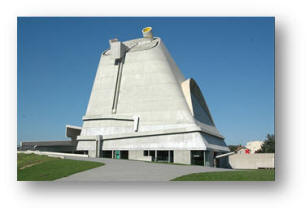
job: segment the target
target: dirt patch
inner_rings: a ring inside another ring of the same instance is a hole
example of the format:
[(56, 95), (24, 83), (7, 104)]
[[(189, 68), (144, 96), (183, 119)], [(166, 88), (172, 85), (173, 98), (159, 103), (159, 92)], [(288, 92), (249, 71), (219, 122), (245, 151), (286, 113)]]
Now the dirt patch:
[(40, 160), (40, 161), (35, 162), (24, 166), (20, 168), (20, 170), (30, 167), (32, 167), (33, 166), (41, 163), (45, 161)]

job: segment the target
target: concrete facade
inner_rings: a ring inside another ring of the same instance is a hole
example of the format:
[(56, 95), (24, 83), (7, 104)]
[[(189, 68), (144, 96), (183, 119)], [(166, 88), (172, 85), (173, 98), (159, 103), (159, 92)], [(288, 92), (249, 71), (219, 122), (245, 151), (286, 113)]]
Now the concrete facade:
[(129, 153), (129, 159), (132, 160), (148, 161), (152, 161), (152, 157), (150, 156), (144, 156), (144, 152), (141, 150), (130, 150)]
[[(122, 42), (116, 39), (110, 40), (110, 48), (102, 53), (89, 101), (86, 113), (83, 118), (83, 123), (80, 136), (78, 136), (77, 151), (88, 151), (89, 157), (99, 157), (97, 153), (96, 136), (101, 134), (101, 150), (129, 150), (129, 159), (144, 160), (152, 159), (153, 157), (144, 156), (143, 152), (147, 150), (160, 151), (160, 155), (169, 155), (168, 159), (176, 163), (191, 164), (191, 150), (198, 150), (204, 151), (208, 150), (223, 153), (230, 151), (224, 142), (224, 138), (217, 130), (205, 100), (194, 79), (185, 79), (160, 38), (152, 37), (152, 28), (146, 28), (142, 31), (146, 37)], [(173, 159), (169, 158), (172, 153)], [(208, 160), (213, 162), (212, 157)]]
[(174, 161), (175, 163), (186, 164), (191, 164), (191, 152), (188, 150), (175, 150), (174, 153)]

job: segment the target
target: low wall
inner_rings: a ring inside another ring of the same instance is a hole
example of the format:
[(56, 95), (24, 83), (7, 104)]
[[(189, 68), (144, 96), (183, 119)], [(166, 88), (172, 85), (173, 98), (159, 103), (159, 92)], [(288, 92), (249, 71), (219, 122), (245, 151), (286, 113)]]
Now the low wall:
[(28, 150), (26, 151), (18, 151), (17, 153), (33, 154), (42, 155), (46, 155), (52, 157), (64, 158), (65, 156), (74, 157), (88, 157), (88, 155), (80, 154), (63, 153), (53, 152), (48, 152), (34, 151)]
[(236, 169), (249, 169), (268, 168), (275, 168), (274, 163), (274, 153), (256, 153), (254, 154), (234, 154), (229, 156), (229, 164), (231, 168)]

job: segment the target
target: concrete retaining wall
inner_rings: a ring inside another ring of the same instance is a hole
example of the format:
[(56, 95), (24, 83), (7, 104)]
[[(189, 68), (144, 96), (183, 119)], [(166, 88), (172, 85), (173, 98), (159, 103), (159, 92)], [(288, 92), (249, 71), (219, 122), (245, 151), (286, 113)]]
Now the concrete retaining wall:
[(268, 168), (275, 168), (274, 163), (274, 153), (257, 153), (253, 154), (234, 154), (229, 156), (229, 163), (232, 169), (249, 169)]

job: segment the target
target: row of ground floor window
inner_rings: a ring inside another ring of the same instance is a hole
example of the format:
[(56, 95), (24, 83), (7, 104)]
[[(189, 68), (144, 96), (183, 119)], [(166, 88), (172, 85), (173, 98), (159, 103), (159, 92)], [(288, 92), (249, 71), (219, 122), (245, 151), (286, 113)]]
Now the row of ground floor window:
[(223, 153), (213, 151), (205, 150), (207, 151), (199, 150), (128, 150), (101, 150), (98, 154), (94, 151), (89, 151), (89, 157), (98, 157), (118, 159), (123, 159), (136, 160), (158, 162), (164, 162), (184, 164), (200, 165), (214, 167), (220, 167), (224, 168), (228, 167), (228, 162), (227, 158), (223, 158), (215, 159), (216, 156)]

